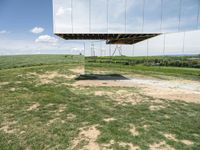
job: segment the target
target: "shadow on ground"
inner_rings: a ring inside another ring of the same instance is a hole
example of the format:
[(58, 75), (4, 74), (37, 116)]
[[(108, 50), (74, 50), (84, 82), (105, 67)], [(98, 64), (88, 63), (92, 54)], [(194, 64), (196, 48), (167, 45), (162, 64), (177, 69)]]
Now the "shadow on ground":
[(104, 75), (100, 74), (83, 74), (85, 75), (81, 75), (76, 78), (76, 80), (128, 80), (130, 79), (119, 74), (102, 74)]

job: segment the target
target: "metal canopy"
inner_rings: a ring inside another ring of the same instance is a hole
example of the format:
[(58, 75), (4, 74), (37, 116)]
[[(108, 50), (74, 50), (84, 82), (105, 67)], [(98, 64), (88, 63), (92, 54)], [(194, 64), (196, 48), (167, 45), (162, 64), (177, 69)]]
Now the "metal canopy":
[(58, 36), (64, 39), (69, 40), (106, 40), (106, 43), (109, 44), (135, 44), (142, 41), (146, 40), (150, 38), (155, 37), (161, 34), (162, 33), (135, 33), (115, 33), (109, 34), (91, 33), (84, 33), (86, 34), (78, 33), (69, 33), (69, 34), (64, 33), (62, 34), (55, 34)]

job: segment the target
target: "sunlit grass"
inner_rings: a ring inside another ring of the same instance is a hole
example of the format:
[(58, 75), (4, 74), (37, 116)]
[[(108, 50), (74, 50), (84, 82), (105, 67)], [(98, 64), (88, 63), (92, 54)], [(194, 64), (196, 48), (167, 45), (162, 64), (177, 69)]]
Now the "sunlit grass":
[[(77, 87), (72, 84), (77, 81), (74, 78), (70, 79), (59, 77), (51, 78), (52, 82), (47, 84), (41, 84), (39, 76), (48, 72), (57, 72), (65, 76), (78, 75), (69, 70), (80, 65), (76, 63), (57, 64), (37, 66), (21, 67), (13, 69), (0, 69), (0, 149), (7, 150), (14, 150), (31, 149), (35, 150), (52, 149), (68, 149), (72, 148), (74, 139), (78, 139), (81, 128), (95, 126), (96, 130), (100, 132), (96, 140), (97, 144), (102, 148), (106, 143), (109, 149), (123, 150), (129, 148), (130, 144), (141, 149), (147, 149), (156, 143), (165, 142), (165, 146), (181, 150), (186, 149), (198, 149), (200, 146), (200, 104), (196, 104), (177, 101), (170, 101), (162, 99), (157, 100), (153, 98), (141, 94), (140, 89), (134, 88), (112, 87)], [(122, 101), (131, 94), (134, 94), (140, 98), (140, 102), (133, 104), (129, 102), (118, 103), (116, 100), (116, 93), (119, 91), (126, 91), (127, 95), (117, 98)], [(79, 144), (75, 149), (79, 149), (88, 143), (87, 139), (83, 140), (79, 138)], [(134, 135), (130, 130), (134, 127), (137, 133)], [(166, 137), (165, 135), (173, 135), (175, 139)], [(127, 68), (122, 68), (121, 72), (129, 70)], [(98, 95), (94, 92), (106, 93)], [(110, 122), (104, 120), (112, 118)], [(184, 143), (184, 139), (191, 143)]]

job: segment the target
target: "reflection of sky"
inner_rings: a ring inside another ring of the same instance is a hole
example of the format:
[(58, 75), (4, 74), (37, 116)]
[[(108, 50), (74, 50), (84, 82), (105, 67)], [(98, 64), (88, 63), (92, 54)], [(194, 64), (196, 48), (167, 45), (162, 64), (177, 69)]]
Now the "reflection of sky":
[[(187, 30), (192, 30), (197, 29), (197, 20), (199, 4), (199, 0), (92, 0), (89, 4), (90, 0), (54, 0), (55, 32), (64, 32), (68, 33), (72, 31), (76, 33), (88, 33), (91, 26), (91, 32), (102, 32), (106, 33), (107, 31), (111, 32), (125, 32), (125, 26), (126, 28), (126, 32), (162, 32), (167, 32), (178, 31), (179, 23), (179, 16), (181, 13), (180, 31)], [(143, 24), (143, 6), (144, 8), (144, 27)], [(107, 26), (107, 13), (108, 15), (108, 29)], [(108, 7), (108, 14), (107, 11), (107, 5)], [(90, 9), (90, 4), (91, 6), (91, 12)], [(182, 1), (182, 5), (180, 2)], [(91, 20), (89, 19), (91, 16)]]
[[(91, 41), (69, 41), (63, 40), (53, 35), (52, 6), (52, 1), (56, 1), (56, 10), (54, 15), (56, 18), (56, 29), (58, 26), (58, 30), (55, 31), (72, 32), (71, 21), (71, 0), (0, 0), (0, 55), (11, 54), (79, 54), (81, 50), (83, 52), (84, 47), (83, 43), (86, 42), (86, 54), (90, 56), (91, 48)], [(161, 6), (161, 0), (146, 0), (145, 9), (144, 32), (160, 32)], [(106, 4), (107, 0), (91, 0), (91, 32), (107, 32), (107, 13)], [(74, 32), (89, 32), (89, 0), (73, 0), (73, 12), (74, 18), (73, 16)], [(124, 32), (125, 15), (124, 0), (109, 0), (109, 14), (108, 18), (109, 22), (109, 32)], [(127, 32), (142, 32), (142, 6), (143, 0), (127, 0)], [(177, 32), (178, 27), (179, 5), (180, 0), (163, 0), (164, 4), (163, 15), (163, 31)], [(186, 30), (197, 29), (197, 20), (198, 2), (199, 0), (183, 0), (183, 7), (181, 13), (181, 31)], [(166, 54), (182, 54), (183, 40), (183, 33), (174, 33), (166, 36)], [(186, 32), (185, 45), (185, 54), (195, 54), (200, 53), (200, 31)], [(163, 35), (149, 40), (149, 55), (159, 55), (163, 54)], [(135, 45), (134, 55), (146, 55), (147, 51), (147, 42), (145, 41)], [(100, 46), (102, 48), (104, 56), (109, 54), (109, 46), (105, 45), (105, 41), (102, 42), (96, 42), (95, 45), (96, 54), (101, 55)], [(123, 46), (122, 49), (124, 55), (133, 55), (133, 45), (129, 46)], [(35, 33), (29, 32), (36, 27), (43, 28), (43, 32)], [(113, 53), (115, 46), (110, 47)]]
[[(147, 45), (147, 41), (145, 41), (132, 45), (124, 46), (126, 45), (120, 45), (122, 50), (122, 54), (128, 56), (145, 56), (150, 55), (148, 56), (157, 55), (179, 55), (200, 54), (200, 46), (199, 42), (200, 30), (196, 31), (193, 31), (185, 32), (185, 40), (183, 39), (184, 32), (166, 34), (165, 37), (165, 45), (164, 42), (164, 35), (159, 36), (148, 40), (148, 48)], [(109, 55), (109, 49), (110, 49), (109, 45), (105, 45), (105, 44), (106, 43), (97, 41), (98, 42), (94, 42), (94, 44), (95, 54), (99, 56), (104, 55)], [(88, 43), (86, 49), (86, 55), (89, 56), (91, 55), (91, 43)], [(113, 54), (115, 50), (116, 46), (112, 44), (111, 49), (111, 54)], [(115, 54), (115, 55), (119, 55), (118, 49)], [(183, 41), (185, 41), (184, 44), (183, 46)]]

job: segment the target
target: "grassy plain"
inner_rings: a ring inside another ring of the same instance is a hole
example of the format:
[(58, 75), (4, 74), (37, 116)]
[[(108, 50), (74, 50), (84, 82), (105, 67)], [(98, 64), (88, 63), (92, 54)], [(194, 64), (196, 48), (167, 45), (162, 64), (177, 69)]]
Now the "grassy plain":
[[(86, 149), (90, 149), (94, 150), (103, 149), (125, 150), (132, 149), (178, 149), (182, 150), (190, 149), (194, 149), (198, 150), (200, 146), (200, 104), (181, 101), (176, 100), (172, 101), (167, 99), (156, 99), (142, 93), (140, 88), (134, 87), (117, 87), (107, 86), (103, 87), (93, 86), (76, 86), (78, 71), (82, 69), (84, 62), (82, 56), (46, 55), (36, 55), (34, 56), (8, 56), (0, 57), (0, 149), (5, 150), (22, 150), (67, 149), (71, 150)], [(126, 74), (140, 73), (144, 75), (161, 75), (178, 76), (194, 80), (199, 79), (200, 74), (199, 69), (164, 67), (148, 67), (143, 65), (135, 66), (126, 66), (118, 64), (103, 64), (93, 63), (87, 65), (88, 69), (94, 71), (99, 71), (110, 70)]]

